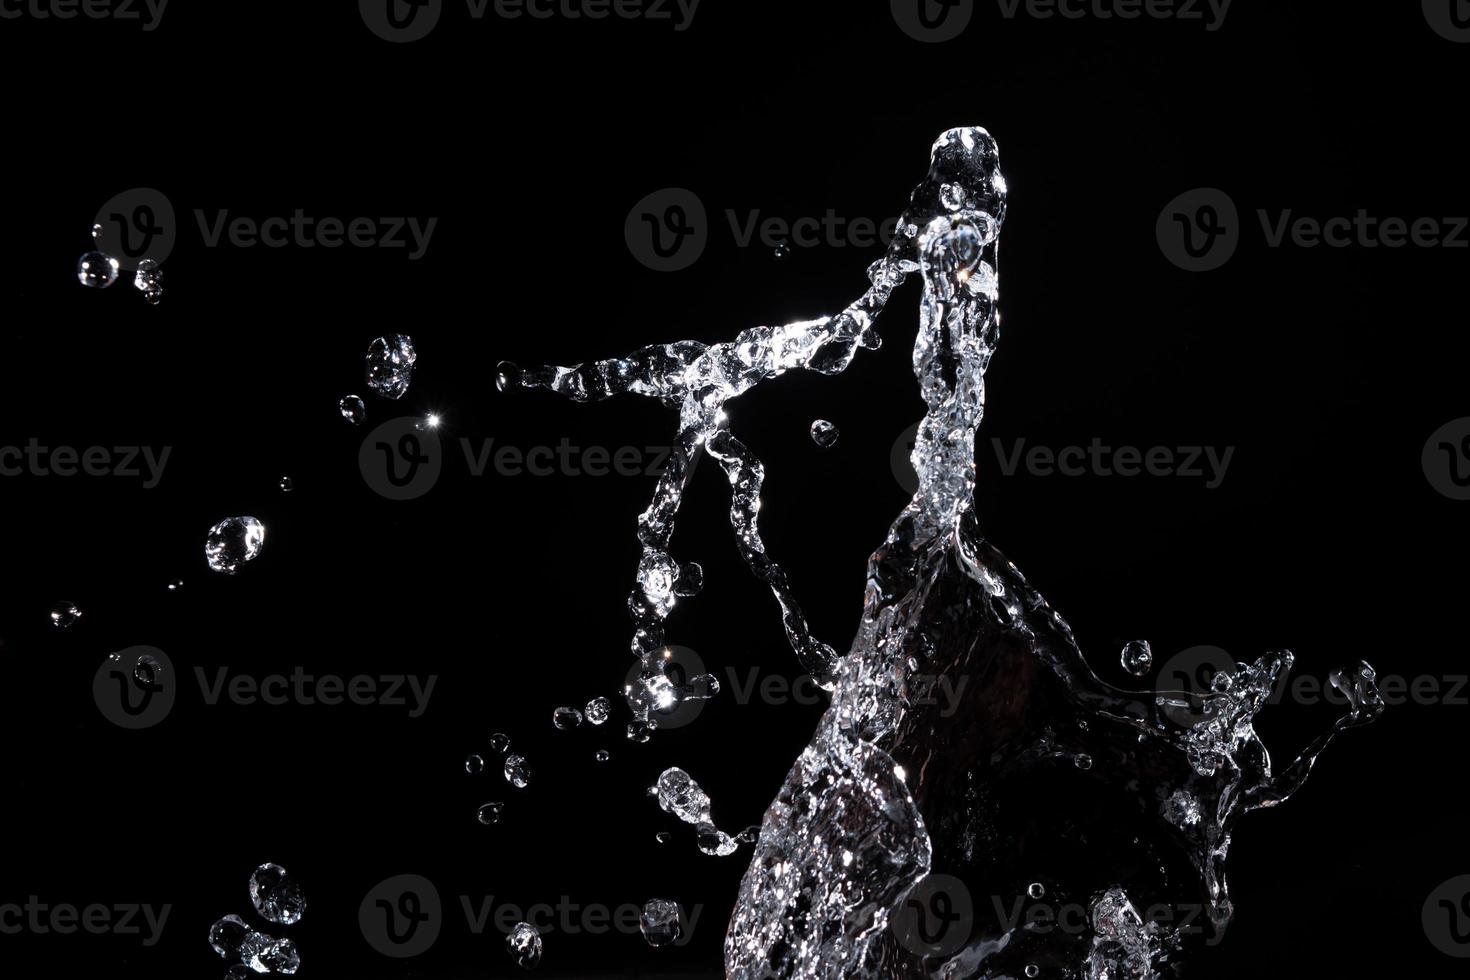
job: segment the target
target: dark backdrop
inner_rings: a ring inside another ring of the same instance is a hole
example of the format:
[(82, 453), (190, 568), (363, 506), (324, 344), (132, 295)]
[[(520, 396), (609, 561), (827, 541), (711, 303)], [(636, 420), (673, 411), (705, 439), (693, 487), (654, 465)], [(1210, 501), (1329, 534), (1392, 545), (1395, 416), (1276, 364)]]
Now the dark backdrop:
[[(625, 604), (650, 477), (470, 474), (460, 445), (646, 447), (668, 443), (673, 415), (640, 399), (580, 407), (544, 394), (496, 392), (497, 361), (572, 363), (679, 338), (726, 340), (745, 327), (829, 313), (859, 294), (876, 247), (739, 245), (727, 216), (884, 218), (897, 213), (945, 127), (981, 124), (997, 137), (1012, 196), (1001, 248), (1002, 345), (991, 367), (977, 501), (982, 527), (1069, 619), (1100, 674), (1120, 683), (1119, 644), (1145, 636), (1160, 658), (1207, 643), (1244, 658), (1291, 646), (1303, 674), (1366, 658), (1383, 673), (1441, 680), (1441, 695), (1402, 705), (1334, 748), (1297, 800), (1244, 822), (1233, 844), (1234, 927), (1190, 975), (1451, 975), (1457, 962), (1432, 947), (1419, 918), (1431, 889), (1470, 870), (1461, 803), (1467, 706), (1443, 695), (1466, 669), (1461, 629), (1466, 505), (1436, 490), (1420, 459), (1429, 434), (1466, 411), (1461, 249), (1270, 246), (1256, 213), (1446, 219), (1467, 213), (1458, 101), (1470, 48), (1439, 35), (1419, 6), (1239, 2), (1215, 31), (1199, 21), (1036, 18), (980, 2), (960, 38), (927, 44), (908, 36), (885, 5), (703, 2), (686, 31), (656, 20), (474, 19), (452, 2), (428, 38), (394, 45), (370, 33), (354, 4), (178, 4), (151, 32), (124, 21), (0, 19), (6, 101), (0, 445), (171, 447), (162, 481), (24, 473), (0, 480), (5, 795), (0, 902), (172, 904), (160, 943), (115, 935), (0, 935), (5, 975), (220, 976), (204, 933), (218, 915), (246, 911), (245, 878), (260, 861), (280, 861), (304, 882), (311, 905), (295, 936), (309, 977), (514, 976), (498, 930), (468, 931), (459, 900), (615, 906), (662, 894), (703, 910), (688, 946), (652, 951), (635, 935), (548, 934), (545, 976), (718, 975), (721, 934), (748, 854), (712, 859), (642, 792), (664, 766), (683, 765), (713, 794), (716, 821), (733, 831), (757, 821), (812, 729), (821, 706), (713, 700), (695, 724), (635, 747), (609, 727), (553, 731), (551, 709), (618, 689), (628, 664)], [(845, 646), (859, 615), (865, 559), (906, 497), (888, 466), (893, 442), (921, 413), (908, 365), (918, 291), (905, 286), (879, 326), (889, 343), (840, 377), (788, 376), (735, 404), (734, 424), (769, 464), (763, 527), (822, 637)], [(675, 543), (705, 567), (709, 588), (675, 612), (668, 633), (724, 676), (794, 676), (775, 609), (734, 553), (719, 473), (699, 471)], [(86, 291), (72, 273), (102, 204), (138, 186), (161, 190), (178, 215), (163, 303), (150, 308), (128, 285)], [(311, 216), (438, 219), (425, 256), (394, 248), (206, 247), (195, 215), (290, 216), (298, 207)], [(436, 676), (430, 707), (206, 704), (193, 676), (245, 672)], [(1235, 448), (1225, 479), (1004, 474), (991, 447), (1089, 445)], [(435, 882), (448, 920), (426, 955), (397, 962), (372, 951), (358, 927), (358, 903), (380, 880), (412, 872)], [(364, 482), (358, 448), (378, 423), (440, 412), (444, 473), (424, 497), (391, 502)], [(92, 679), (107, 653), (141, 643), (166, 651), (182, 688), (168, 718), (141, 732), (113, 726), (93, 702)], [(668, 186), (692, 189), (707, 209), (708, 247), (687, 269), (659, 273), (637, 262), (623, 235), (634, 203)], [(1166, 204), (1201, 186), (1222, 189), (1238, 208), (1236, 254), (1209, 273), (1179, 269), (1155, 233)], [(402, 402), (370, 398), (367, 427), (346, 426), (334, 404), (362, 387), (361, 356), (375, 335), (411, 333), (420, 365)], [(201, 551), (210, 524), (243, 513), (267, 524), (264, 554), (234, 579), (209, 573)], [(528, 791), (462, 770), (502, 730), (536, 767)], [(1337, 710), (1283, 703), (1261, 719), (1279, 759), (1288, 757)], [(818, 453), (805, 432), (817, 416), (839, 424), (839, 446)], [(65, 632), (46, 622), (56, 600), (75, 600), (85, 617)], [(502, 825), (478, 825), (477, 806), (506, 800)]]

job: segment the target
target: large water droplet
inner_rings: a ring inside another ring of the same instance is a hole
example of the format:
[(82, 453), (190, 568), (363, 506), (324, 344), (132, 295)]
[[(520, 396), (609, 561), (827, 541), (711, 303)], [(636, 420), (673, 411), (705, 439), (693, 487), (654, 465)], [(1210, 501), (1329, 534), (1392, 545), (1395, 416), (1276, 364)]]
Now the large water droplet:
[(585, 707), (585, 718), (591, 725), (602, 725), (610, 718), (610, 701), (605, 697), (598, 697), (589, 701)]
[(155, 305), (162, 300), (163, 294), (162, 280), (163, 276), (161, 269), (155, 260), (145, 258), (139, 262), (133, 281), (135, 289), (139, 291), (150, 305)]
[(306, 907), (306, 899), (301, 887), (282, 866), (272, 863), (266, 863), (259, 866), (250, 877), (249, 888), (251, 900), (258, 914), (268, 922), (283, 925), (292, 925), (300, 921)]
[(509, 737), (502, 733), (494, 733), (489, 740), (492, 750), (503, 755), (509, 750), (511, 743)]
[(106, 288), (114, 284), (118, 277), (120, 266), (117, 260), (100, 252), (85, 253), (78, 261), (77, 278), (82, 285), (92, 288)]
[(493, 825), (498, 823), (502, 818), (505, 806), (503, 802), (487, 802), (478, 809), (477, 820), (484, 825)]
[(682, 936), (681, 910), (678, 904), (670, 900), (654, 898), (646, 902), (641, 913), (639, 923), (642, 934), (650, 946), (659, 947), (675, 942)]
[(339, 402), (339, 412), (346, 421), (353, 425), (360, 425), (366, 418), (366, 406), (362, 399), (355, 395), (346, 395)]
[(226, 574), (234, 574), (244, 564), (255, 559), (263, 547), (265, 532), (264, 525), (253, 516), (226, 518), (210, 529), (206, 541), (205, 554), (209, 567), (214, 571)]
[(1124, 645), (1120, 655), (1120, 663), (1126, 671), (1136, 677), (1145, 675), (1152, 666), (1153, 656), (1150, 645), (1147, 641), (1135, 640)]
[(372, 342), (366, 355), (366, 383), (369, 389), (382, 397), (394, 400), (400, 399), (409, 389), (416, 360), (416, 353), (411, 338), (401, 334), (391, 334), (376, 339)]
[(504, 766), (504, 773), (505, 779), (517, 788), (525, 788), (529, 783), (531, 776), (531, 769), (527, 761), (521, 755), (513, 754), (507, 757)]
[(818, 419), (811, 423), (810, 434), (813, 443), (820, 448), (825, 449), (831, 448), (838, 440), (840, 434), (837, 426), (828, 420)]
[(507, 947), (518, 965), (526, 969), (531, 969), (539, 964), (543, 950), (542, 940), (535, 927), (526, 922), (521, 922), (514, 927), (507, 938)]
[(483, 757), (478, 754), (473, 753), (467, 756), (465, 763), (465, 768), (466, 772), (472, 775), (476, 775), (484, 771), (485, 765)]
[(562, 706), (553, 711), (553, 723), (556, 728), (563, 731), (572, 729), (579, 726), (583, 719), (582, 713), (575, 708)]
[(227, 915), (213, 923), (209, 930), (209, 943), (219, 956), (228, 959), (235, 959), (239, 958), (243, 944), (252, 931), (246, 922), (237, 915)]

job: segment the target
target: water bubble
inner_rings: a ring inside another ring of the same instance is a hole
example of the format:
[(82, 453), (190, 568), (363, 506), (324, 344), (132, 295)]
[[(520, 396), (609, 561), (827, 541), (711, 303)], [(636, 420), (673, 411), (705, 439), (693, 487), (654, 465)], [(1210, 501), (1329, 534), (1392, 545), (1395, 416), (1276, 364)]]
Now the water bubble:
[(360, 425), (366, 418), (366, 406), (362, 399), (355, 395), (346, 395), (339, 402), (339, 411), (342, 417), (352, 425)]
[(268, 922), (281, 925), (292, 925), (300, 921), (306, 907), (306, 900), (301, 886), (282, 866), (272, 863), (266, 863), (259, 866), (250, 877), (249, 888), (251, 900), (258, 914)]
[(483, 772), (485, 765), (483, 757), (478, 754), (473, 753), (467, 756), (465, 763), (466, 772), (473, 775)]
[(238, 915), (226, 915), (211, 925), (208, 936), (209, 943), (219, 956), (228, 959), (239, 958), (244, 941), (252, 934), (251, 928)]
[(416, 360), (416, 353), (411, 338), (401, 334), (392, 334), (374, 339), (365, 357), (366, 367), (366, 383), (369, 389), (381, 396), (393, 400), (401, 399), (409, 389)]
[(291, 476), (282, 476), (278, 482), (278, 486), (281, 492), (288, 493), (294, 489), (294, 484)]
[(610, 718), (610, 703), (606, 697), (598, 697), (589, 701), (585, 707), (585, 717), (588, 722), (595, 726), (604, 724)]
[(1120, 661), (1124, 669), (1132, 675), (1137, 677), (1145, 675), (1152, 666), (1153, 658), (1150, 644), (1145, 640), (1129, 641), (1122, 649), (1120, 656)]
[(489, 740), (492, 750), (503, 755), (509, 750), (511, 743), (509, 737), (502, 733), (494, 733)]
[(49, 615), (52, 625), (61, 629), (68, 628), (76, 623), (83, 616), (82, 612), (73, 602), (63, 601), (56, 604), (51, 610)]
[(1090, 770), (1093, 765), (1093, 760), (1091, 756), (1085, 753), (1080, 753), (1074, 759), (1074, 764), (1077, 769), (1084, 771)]
[(817, 419), (811, 423), (810, 435), (814, 444), (823, 449), (827, 449), (836, 444), (840, 433), (836, 425), (824, 419)]
[(595, 759), (599, 762), (607, 762), (610, 758), (610, 752), (604, 749), (602, 750), (598, 750), (595, 754)]
[(579, 726), (583, 719), (582, 713), (574, 708), (564, 706), (556, 709), (553, 713), (553, 723), (556, 728), (563, 731), (572, 729)]
[(659, 947), (675, 942), (682, 936), (681, 910), (677, 903), (669, 900), (654, 898), (645, 903), (639, 920), (640, 930), (650, 946)]
[(542, 940), (535, 927), (526, 922), (521, 922), (514, 927), (507, 938), (507, 947), (519, 966), (530, 970), (538, 965), (543, 951)]
[(1038, 976), (1040, 971), (1039, 967), (1035, 964), (1027, 964), (1024, 968), (1025, 975), (1029, 978), (1034, 978)]
[(1027, 889), (1028, 896), (1033, 899), (1042, 899), (1045, 895), (1045, 888), (1043, 884), (1039, 882), (1034, 882), (1029, 885)]
[(487, 802), (479, 808), (477, 818), (480, 823), (487, 826), (497, 824), (502, 818), (505, 806), (503, 802)]
[(78, 261), (77, 278), (82, 285), (92, 288), (108, 288), (116, 282), (120, 268), (119, 261), (98, 251), (85, 253)]
[(521, 755), (513, 754), (506, 758), (503, 771), (506, 780), (518, 788), (525, 788), (529, 783), (531, 776), (531, 767)]
[(256, 558), (263, 547), (265, 532), (263, 524), (256, 518), (247, 516), (224, 519), (212, 527), (207, 535), (205, 553), (209, 567), (214, 571), (226, 574), (234, 574), (244, 564)]

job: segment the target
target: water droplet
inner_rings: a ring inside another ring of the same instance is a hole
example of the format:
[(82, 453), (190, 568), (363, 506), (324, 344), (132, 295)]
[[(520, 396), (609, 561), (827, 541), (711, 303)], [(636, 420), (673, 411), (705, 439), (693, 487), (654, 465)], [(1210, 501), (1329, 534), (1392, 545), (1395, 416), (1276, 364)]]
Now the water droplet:
[(511, 743), (509, 737), (502, 733), (494, 733), (489, 740), (492, 750), (503, 755), (509, 750)]
[(63, 601), (56, 604), (50, 612), (50, 620), (53, 626), (62, 629), (68, 628), (76, 623), (83, 616), (82, 612), (73, 602)]
[(487, 826), (497, 824), (502, 818), (505, 806), (503, 802), (487, 802), (479, 808), (477, 818), (480, 823)]
[(401, 334), (392, 334), (374, 339), (365, 357), (366, 367), (366, 383), (369, 389), (381, 396), (393, 400), (401, 399), (409, 389), (416, 360), (416, 353), (411, 338)]
[(727, 856), (735, 852), (738, 848), (737, 842), (729, 835), (708, 823), (701, 823), (696, 828), (697, 845), (701, 852), (713, 856)]
[(293, 479), (289, 476), (282, 476), (279, 481), (278, 484), (280, 491), (284, 493), (288, 493), (292, 491), (294, 487)]
[(655, 834), (655, 841), (660, 844), (668, 844), (672, 839), (672, 833), (665, 831), (661, 831)]
[(254, 946), (254, 936), (262, 941), (246, 962), (257, 973), (295, 974), (300, 966), (300, 956), (293, 941), (289, 939), (276, 939), (256, 932), (246, 946)]
[(135, 664), (132, 672), (135, 680), (146, 688), (155, 684), (158, 680), (163, 668), (161, 663), (150, 654), (142, 654)]
[(1122, 649), (1120, 656), (1120, 661), (1124, 669), (1132, 675), (1137, 677), (1145, 675), (1152, 667), (1153, 657), (1150, 644), (1146, 641), (1138, 640), (1128, 642)]
[(224, 976), (224, 980), (251, 980), (255, 976), (254, 972), (242, 964), (234, 964), (228, 967)]
[(212, 924), (209, 930), (209, 943), (219, 956), (228, 959), (238, 959), (245, 941), (253, 932), (246, 922), (237, 915), (226, 915)]
[(1229, 671), (1221, 670), (1214, 675), (1211, 682), (1211, 690), (1216, 693), (1228, 693), (1234, 688), (1234, 677)]
[(518, 385), (521, 379), (521, 369), (513, 362), (507, 360), (498, 363), (495, 382), (498, 391), (503, 392)]
[(791, 248), (789, 243), (784, 241), (777, 244), (773, 250), (773, 257), (778, 261), (787, 258), (791, 253)]
[(1042, 899), (1045, 895), (1045, 888), (1043, 884), (1039, 882), (1034, 882), (1029, 885), (1027, 889), (1028, 896), (1033, 899)]
[(354, 425), (360, 425), (366, 418), (366, 406), (362, 399), (355, 395), (346, 395), (339, 402), (339, 412), (344, 419)]
[(595, 754), (596, 761), (601, 762), (609, 761), (610, 757), (610, 751), (603, 749), (597, 751)]
[(184, 580), (181, 578), (176, 578), (168, 583), (167, 588), (168, 592), (176, 592), (183, 588), (184, 584)]
[(205, 553), (209, 567), (214, 571), (226, 574), (234, 574), (244, 564), (256, 558), (263, 547), (265, 532), (264, 525), (255, 517), (226, 518), (212, 527), (207, 535)]
[(442, 417), (435, 413), (430, 413), (422, 418), (415, 420), (414, 425), (415, 430), (421, 432), (431, 432), (437, 430), (442, 423)]
[(78, 261), (77, 278), (82, 285), (92, 288), (107, 288), (114, 284), (118, 277), (120, 265), (117, 260), (100, 252), (85, 253)]
[(133, 281), (134, 288), (143, 294), (144, 298), (151, 305), (155, 305), (161, 300), (163, 293), (162, 280), (163, 274), (156, 260), (145, 258), (139, 262)]
[(513, 754), (507, 757), (504, 766), (504, 773), (505, 779), (517, 788), (525, 788), (529, 783), (531, 776), (531, 767), (521, 755)]
[(507, 947), (518, 965), (526, 969), (531, 969), (539, 964), (543, 950), (542, 940), (535, 927), (524, 921), (514, 927), (507, 938)]
[(1085, 753), (1080, 753), (1074, 759), (1074, 763), (1077, 769), (1084, 771), (1090, 770), (1093, 764), (1093, 760), (1091, 756)]
[(473, 753), (467, 756), (465, 763), (465, 768), (466, 772), (472, 775), (476, 775), (484, 771), (485, 765), (483, 757), (478, 754)]
[(640, 918), (640, 931), (650, 946), (659, 947), (675, 942), (682, 936), (681, 910), (677, 903), (669, 900), (654, 898), (645, 903)]
[(1025, 975), (1029, 978), (1034, 978), (1038, 976), (1040, 972), (1039, 967), (1035, 964), (1027, 964), (1024, 968)]
[(103, 225), (99, 223), (94, 223), (91, 230), (91, 235), (94, 241), (99, 242), (104, 231)]
[(598, 697), (589, 701), (585, 707), (585, 717), (588, 722), (595, 726), (604, 724), (610, 718), (610, 703), (606, 697)]
[(691, 597), (697, 595), (704, 589), (704, 570), (698, 562), (688, 562), (681, 566), (675, 586), (676, 596)]
[(249, 893), (256, 912), (266, 921), (281, 925), (293, 925), (301, 919), (306, 907), (306, 900), (301, 886), (282, 866), (272, 863), (266, 863), (259, 866), (250, 877)]
[(583, 719), (582, 713), (574, 708), (562, 706), (556, 709), (553, 714), (553, 723), (556, 728), (563, 731), (572, 729), (579, 726)]
[(822, 419), (817, 419), (811, 423), (810, 435), (814, 444), (823, 449), (827, 449), (836, 444), (840, 433), (837, 427), (832, 422)]

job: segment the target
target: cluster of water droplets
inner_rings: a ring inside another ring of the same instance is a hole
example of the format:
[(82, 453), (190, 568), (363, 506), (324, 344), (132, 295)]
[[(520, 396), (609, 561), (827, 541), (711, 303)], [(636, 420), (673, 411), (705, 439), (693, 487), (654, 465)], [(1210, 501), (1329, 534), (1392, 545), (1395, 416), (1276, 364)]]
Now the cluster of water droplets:
[[(91, 288), (108, 288), (117, 281), (122, 270), (121, 262), (116, 258), (98, 250), (93, 250), (81, 255), (77, 265), (77, 278), (82, 285)], [(158, 262), (150, 258), (144, 258), (138, 262), (132, 284), (149, 305), (157, 305), (163, 297), (162, 270)], [(100, 243), (103, 228), (99, 223), (92, 227), (93, 241)]]
[[(211, 925), (208, 936), (209, 944), (220, 957), (232, 961), (225, 975), (230, 980), (261, 974), (293, 975), (301, 966), (301, 958), (293, 940), (269, 935), (253, 928), (240, 916), (232, 914), (221, 918)], [(248, 891), (256, 915), (273, 925), (290, 926), (300, 921), (306, 909), (305, 895), (298, 882), (279, 865), (266, 862), (251, 874)]]

